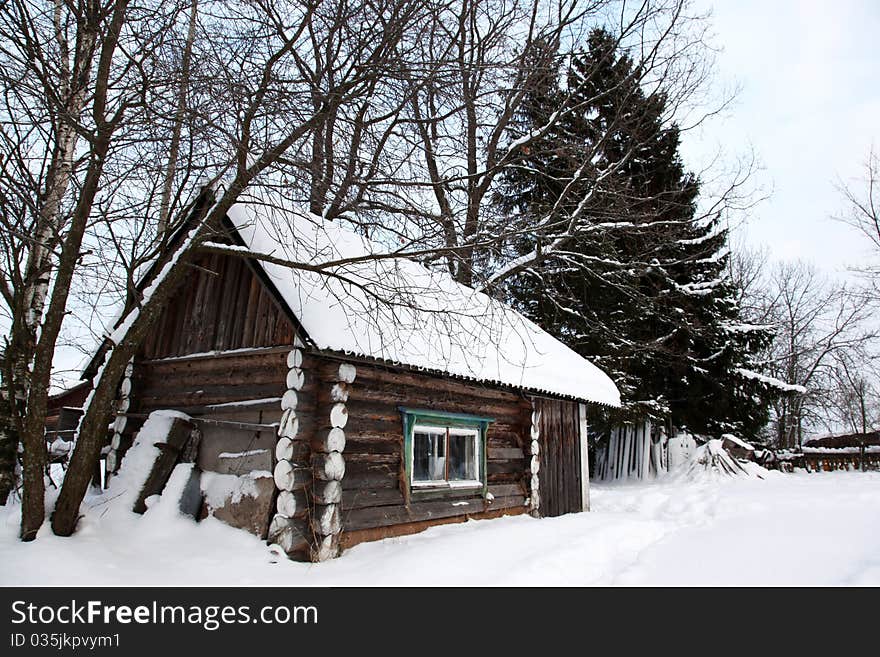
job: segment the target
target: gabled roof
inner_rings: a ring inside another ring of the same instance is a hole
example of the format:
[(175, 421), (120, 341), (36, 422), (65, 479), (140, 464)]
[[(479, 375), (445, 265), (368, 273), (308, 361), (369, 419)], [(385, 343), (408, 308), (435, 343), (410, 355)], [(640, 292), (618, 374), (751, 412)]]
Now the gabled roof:
[[(410, 259), (394, 258), (344, 263), (324, 272), (306, 271), (264, 261), (256, 261), (310, 340), (318, 349), (533, 391), (619, 407), (620, 395), (614, 383), (604, 372), (511, 308), (453, 280), (447, 273), (433, 270)], [(258, 203), (239, 203), (231, 208), (227, 217), (248, 250), (292, 261), (315, 264), (376, 254), (388, 254), (388, 250), (333, 222), (315, 216)]]

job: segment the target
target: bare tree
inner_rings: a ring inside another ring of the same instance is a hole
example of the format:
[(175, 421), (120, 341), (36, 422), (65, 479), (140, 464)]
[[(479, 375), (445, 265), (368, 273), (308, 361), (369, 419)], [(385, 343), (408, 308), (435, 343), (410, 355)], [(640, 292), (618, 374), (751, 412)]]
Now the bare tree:
[[(83, 240), (95, 209), (106, 203), (105, 170), (125, 135), (129, 119), (140, 112), (153, 56), (176, 13), (175, 6), (142, 5), (124, 0), (78, 3), (19, 1), (9, 3), (0, 24), (4, 45), (1, 54), (5, 89), (3, 116), (4, 199), (14, 211), (3, 216), (13, 224), (2, 278), (10, 322), (5, 353), (4, 381), (6, 408), (13, 420), (2, 424), (15, 430), (23, 445), (22, 539), (32, 539), (44, 519), (44, 474), (46, 451), (43, 430), (53, 356), (66, 311), (70, 287), (82, 253)], [(1, 440), (16, 442), (16, 436), (6, 435)]]
[[(634, 153), (625, 153), (597, 170), (591, 164), (617, 125), (602, 126), (591, 151), (586, 147), (581, 154), (582, 164), (564, 185), (557, 207), (574, 209), (538, 218), (502, 212), (489, 201), (501, 175), (569, 113), (601, 99), (590, 97), (571, 102), (581, 89), (569, 89), (570, 95), (543, 124), (513, 139), (516, 116), (529, 95), (551, 71), (559, 69), (583, 48), (582, 40), (591, 27), (601, 25), (613, 33), (620, 49), (632, 56), (635, 81), (650, 95), (662, 95), (668, 109), (667, 121), (680, 120), (710, 76), (711, 58), (703, 38), (704, 22), (689, 13), (687, 3), (675, 0), (637, 4), (598, 1), (586, 3), (569, 0), (518, 0), (511, 2), (465, 0), (440, 7), (433, 31), (422, 40), (423, 61), (434, 62), (429, 81), (414, 79), (408, 132), (416, 158), (412, 180), (423, 193), (423, 210), (418, 217), (423, 235), (447, 247), (446, 265), (458, 281), (491, 291), (528, 268), (536, 269), (575, 242), (579, 235), (604, 229), (602, 219), (589, 214), (590, 201), (579, 197), (588, 181), (597, 194), (613, 194), (615, 174)], [(540, 232), (540, 249), (511, 259), (504, 247), (521, 234), (533, 237)], [(583, 80), (588, 82), (592, 72), (586, 71)]]
[[(835, 218), (859, 231), (868, 241), (876, 257), (880, 258), (880, 155), (872, 147), (863, 165), (863, 177), (856, 186), (839, 181), (837, 186), (844, 199), (847, 206), (846, 210)], [(880, 263), (865, 267), (865, 273), (871, 277), (876, 291), (880, 277)]]
[(837, 428), (842, 427), (853, 433), (865, 434), (880, 427), (880, 388), (877, 383), (880, 379), (875, 360), (865, 349), (860, 349), (853, 353), (844, 353), (837, 356), (833, 373), (833, 395), (830, 401), (832, 419)]
[(765, 302), (762, 298), (764, 287), (764, 278), (770, 262), (769, 249), (754, 249), (750, 248), (740, 241), (730, 244), (731, 252), (727, 262), (727, 275), (732, 284), (738, 305), (742, 312), (744, 319), (751, 320), (766, 319), (767, 309)]
[(832, 283), (818, 274), (815, 268), (803, 262), (778, 264), (772, 271), (764, 289), (759, 291), (754, 305), (757, 310), (756, 321), (773, 326), (776, 336), (766, 360), (769, 375), (789, 385), (803, 388), (802, 392), (783, 396), (774, 402), (771, 423), (777, 446), (790, 449), (801, 444), (806, 431), (827, 425), (829, 399), (833, 396), (837, 364), (849, 360), (876, 336), (876, 331), (868, 322), (871, 315), (865, 304), (844, 285)]
[(167, 234), (176, 173), (180, 156), (182, 134), (187, 112), (187, 100), (188, 92), (191, 82), (191, 64), (193, 47), (196, 35), (198, 11), (198, 0), (193, 0), (189, 12), (188, 26), (186, 40), (181, 54), (180, 73), (178, 80), (177, 104), (174, 113), (170, 138), (168, 145), (168, 158), (162, 188), (157, 229), (157, 239), (163, 239)]

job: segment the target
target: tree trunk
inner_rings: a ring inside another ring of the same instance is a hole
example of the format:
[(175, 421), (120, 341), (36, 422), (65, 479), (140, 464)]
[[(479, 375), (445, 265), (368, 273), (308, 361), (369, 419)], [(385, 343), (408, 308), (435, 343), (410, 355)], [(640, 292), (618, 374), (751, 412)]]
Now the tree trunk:
[[(12, 329), (12, 382), (13, 398), (20, 393), (27, 396), (26, 411), (18, 438), (12, 437), (7, 442), (21, 442), (23, 449), (21, 539), (33, 540), (45, 517), (44, 497), (45, 487), (44, 476), (47, 458), (44, 430), (51, 364), (58, 332), (65, 313), (67, 293), (72, 273), (80, 254), (79, 247), (97, 185), (97, 178), (93, 177), (93, 193), (86, 203), (78, 203), (75, 212), (80, 214), (79, 227), (74, 217), (63, 247), (59, 269), (69, 270), (59, 274), (45, 320), (43, 314), (49, 289), (51, 266), (50, 253), (60, 231), (60, 210), (62, 201), (69, 187), (75, 152), (79, 136), (76, 120), (82, 113), (87, 96), (89, 73), (94, 59), (97, 30), (95, 25), (88, 23), (82, 27), (78, 40), (74, 71), (62, 75), (62, 94), (67, 95), (63, 115), (54, 127), (57, 135), (45, 187), (41, 199), (39, 216), (33, 245), (29, 250), (25, 273), (25, 284)], [(102, 169), (106, 148), (98, 157), (98, 172)], [(55, 2), (55, 17), (58, 22), (62, 4)], [(14, 402), (10, 402), (11, 417), (15, 417)], [(33, 359), (33, 370), (28, 374), (27, 366)], [(40, 326), (39, 344), (36, 338)], [(64, 39), (59, 31), (57, 39)]]
[(11, 337), (0, 359), (2, 366), (0, 373), (0, 441), (0, 505), (5, 505), (11, 493), (18, 483), (18, 475), (16, 471), (18, 449), (20, 442), (20, 425), (23, 414), (23, 391), (21, 387), (24, 381), (20, 375), (15, 375), (20, 371), (21, 359), (16, 356), (18, 331), (12, 330)]
[(18, 445), (18, 433), (14, 428), (12, 403), (4, 380), (4, 385), (0, 393), (0, 505), (5, 505), (11, 492), (15, 488), (16, 482), (15, 468)]
[[(88, 487), (93, 466), (98, 460), (107, 435), (107, 428), (112, 420), (113, 410), (112, 405), (128, 364), (135, 355), (141, 343), (177, 289), (189, 273), (189, 269), (178, 262), (154, 289), (151, 297), (139, 308), (130, 309), (138, 314), (126, 334), (118, 345), (111, 345), (104, 364), (93, 381), (93, 395), (84, 410), (79, 427), (77, 440), (52, 517), (52, 526), (54, 533), (60, 536), (73, 535), (79, 518), (79, 509)], [(210, 192), (204, 192), (196, 202), (194, 209), (196, 225), (200, 227), (213, 196)], [(196, 243), (194, 239), (180, 247), (183, 251), (180, 255), (180, 260), (185, 261), (189, 251)], [(165, 253), (166, 260), (173, 254)]]
[[(68, 232), (63, 242), (50, 302), (41, 329), (39, 341), (36, 347), (27, 401), (27, 413), (22, 427), (21, 440), (23, 447), (23, 485), (21, 539), (32, 541), (45, 518), (43, 479), (47, 457), (47, 452), (44, 432), (53, 357), (57, 340), (66, 312), (66, 307), (73, 275), (81, 254), (82, 241), (101, 178), (112, 131), (109, 127), (105, 127), (95, 140), (88, 171), (76, 205)], [(87, 480), (91, 479), (92, 465), (86, 467)]]

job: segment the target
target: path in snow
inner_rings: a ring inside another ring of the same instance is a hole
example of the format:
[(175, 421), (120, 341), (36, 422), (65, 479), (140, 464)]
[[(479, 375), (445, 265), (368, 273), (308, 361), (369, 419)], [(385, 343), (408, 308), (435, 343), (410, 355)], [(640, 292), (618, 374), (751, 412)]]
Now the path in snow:
[(266, 546), (256, 538), (211, 520), (199, 524), (173, 515), (160, 501), (142, 517), (118, 510), (101, 514), (94, 506), (81, 531), (69, 539), (54, 538), (46, 527), (31, 545), (16, 541), (17, 509), (0, 509), (0, 585), (90, 584), (95, 585), (567, 585), (830, 585), (880, 585), (880, 473), (838, 473), (769, 475), (766, 480), (748, 479), (620, 485), (593, 485), (593, 513), (538, 520), (523, 516), (437, 527), (417, 535), (356, 546), (334, 561), (318, 565), (287, 562), (271, 563)]

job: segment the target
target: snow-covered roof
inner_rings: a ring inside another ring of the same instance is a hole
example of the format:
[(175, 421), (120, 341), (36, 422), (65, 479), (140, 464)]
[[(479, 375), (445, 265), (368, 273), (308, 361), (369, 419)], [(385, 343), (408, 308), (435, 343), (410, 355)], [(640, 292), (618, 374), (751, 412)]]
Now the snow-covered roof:
[[(321, 273), (257, 260), (316, 348), (444, 373), (478, 381), (495, 383), (619, 407), (621, 397), (613, 381), (600, 369), (511, 308), (453, 280), (447, 273), (433, 270), (408, 258), (391, 258), (339, 264)], [(314, 265), (389, 251), (338, 224), (310, 215), (257, 203), (238, 203), (227, 214), (249, 251)]]
[[(858, 454), (862, 451), (860, 446), (853, 446), (832, 448), (830, 447), (809, 447), (803, 446), (802, 453), (806, 455), (847, 455)], [(871, 454), (880, 453), (880, 446), (876, 445), (866, 445), (864, 448), (865, 452)]]

